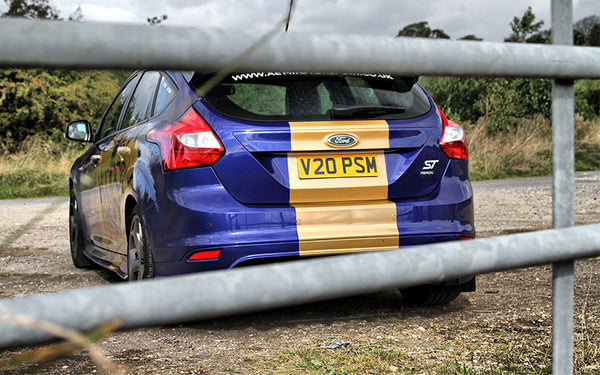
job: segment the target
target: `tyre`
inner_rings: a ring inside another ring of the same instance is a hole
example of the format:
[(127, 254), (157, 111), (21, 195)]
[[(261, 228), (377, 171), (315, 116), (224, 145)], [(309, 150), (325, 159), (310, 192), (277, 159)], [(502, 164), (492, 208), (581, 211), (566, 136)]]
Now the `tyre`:
[(443, 291), (435, 290), (435, 287), (431, 285), (423, 285), (400, 290), (401, 294), (407, 302), (411, 304), (425, 306), (446, 304), (457, 298), (461, 293), (457, 291)]
[(84, 254), (85, 247), (81, 225), (79, 209), (77, 200), (72, 193), (70, 197), (69, 222), (70, 246), (71, 255), (73, 263), (77, 268), (89, 268), (92, 266), (92, 262)]
[(129, 220), (127, 266), (128, 273), (127, 280), (134, 281), (150, 278), (154, 278), (155, 271), (153, 258), (151, 248), (147, 236), (145, 226), (143, 222), (141, 212), (137, 206), (131, 215)]

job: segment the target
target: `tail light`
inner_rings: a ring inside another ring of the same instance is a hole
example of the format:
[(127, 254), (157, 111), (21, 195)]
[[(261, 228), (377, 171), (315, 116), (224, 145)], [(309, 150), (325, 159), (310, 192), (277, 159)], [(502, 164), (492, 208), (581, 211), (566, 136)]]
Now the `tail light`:
[(185, 168), (202, 167), (214, 165), (223, 155), (225, 151), (223, 146), (216, 135), (200, 115), (191, 107), (177, 122), (156, 130), (151, 131), (147, 136), (148, 140), (160, 146), (163, 162), (163, 168), (165, 172)]
[(438, 109), (443, 123), (443, 127), (442, 136), (440, 142), (440, 147), (449, 158), (456, 159), (467, 160), (469, 156), (468, 147), (464, 130), (460, 125), (448, 120), (441, 110)]

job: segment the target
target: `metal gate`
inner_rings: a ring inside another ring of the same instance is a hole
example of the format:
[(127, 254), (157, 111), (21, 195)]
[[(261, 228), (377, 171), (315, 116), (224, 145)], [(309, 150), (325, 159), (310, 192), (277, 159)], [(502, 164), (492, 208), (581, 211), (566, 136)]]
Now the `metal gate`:
[[(245, 269), (172, 278), (0, 301), (0, 315), (23, 313), (73, 329), (85, 330), (118, 316), (126, 317), (126, 328), (173, 323), (259, 310), (432, 282), (461, 276), (553, 262), (553, 374), (573, 373), (573, 259), (600, 255), (600, 224), (574, 228), (574, 108), (573, 79), (600, 78), (600, 48), (572, 47), (572, 0), (552, 0), (552, 36), (554, 45), (539, 45), (340, 35), (286, 34), (273, 32), (265, 36), (264, 43), (257, 44), (255, 34), (237, 30), (137, 26), (118, 24), (88, 24), (0, 19), (0, 67), (97, 69), (148, 68), (215, 71), (234, 63), (237, 70), (390, 73), (406, 75), (432, 75), (553, 78), (553, 206), (555, 230), (400, 250), (256, 267)], [(42, 342), (51, 338), (48, 334), (0, 321), (0, 348)], [(203, 283), (205, 292), (200, 299), (188, 288)], [(374, 269), (367, 275), (360, 271), (365, 268)]]

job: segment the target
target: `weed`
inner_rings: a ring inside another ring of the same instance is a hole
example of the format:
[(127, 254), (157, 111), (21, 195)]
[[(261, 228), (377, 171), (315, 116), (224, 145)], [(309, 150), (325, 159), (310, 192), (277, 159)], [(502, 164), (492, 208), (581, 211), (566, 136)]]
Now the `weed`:
[(29, 141), (25, 143), (17, 153), (0, 155), (0, 198), (24, 198), (54, 196), (68, 196), (68, 189), (69, 171), (73, 162), (83, 151), (82, 146), (74, 144), (66, 148), (64, 144), (55, 144), (47, 143), (33, 136)]
[[(470, 168), (472, 180), (480, 180), (552, 175), (552, 136), (550, 120), (538, 115), (532, 119), (522, 119), (518, 127), (511, 131), (490, 133), (486, 120), (482, 118), (477, 124), (464, 124), (469, 144), (470, 154)], [(600, 118), (590, 122), (581, 117), (577, 117), (575, 123), (575, 168), (579, 171), (600, 169)]]

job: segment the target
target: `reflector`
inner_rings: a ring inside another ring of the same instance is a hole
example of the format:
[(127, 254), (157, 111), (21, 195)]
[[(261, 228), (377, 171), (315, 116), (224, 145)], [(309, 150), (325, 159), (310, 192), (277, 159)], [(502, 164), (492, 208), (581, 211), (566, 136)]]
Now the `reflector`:
[(218, 259), (219, 256), (222, 251), (221, 249), (216, 249), (218, 250), (212, 250), (202, 251), (195, 253), (188, 258), (188, 260), (192, 261), (203, 260), (211, 260)]

